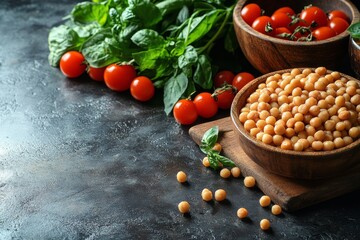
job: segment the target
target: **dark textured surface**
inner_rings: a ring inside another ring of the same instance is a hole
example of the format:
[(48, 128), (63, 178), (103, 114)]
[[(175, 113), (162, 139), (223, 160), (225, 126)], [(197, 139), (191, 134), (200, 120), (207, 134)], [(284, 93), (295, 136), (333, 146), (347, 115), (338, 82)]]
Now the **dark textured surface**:
[[(215, 171), (202, 167), (200, 160), (203, 156), (187, 133), (188, 129), (178, 126), (172, 117), (165, 117), (159, 98), (147, 104), (138, 103), (127, 94), (114, 93), (101, 84), (84, 79), (72, 80), (64, 78), (60, 72), (47, 64), (47, 36), (50, 28), (59, 23), (77, 1), (2, 0), (0, 5), (0, 239), (236, 239), (359, 239), (360, 206), (358, 202), (360, 192), (355, 192), (294, 213), (285, 213), (279, 217), (271, 216), (269, 209), (260, 208), (258, 201), (262, 194), (256, 189), (250, 190), (243, 187), (242, 179), (222, 180)], [(200, 193), (205, 186), (211, 189), (224, 188), (228, 193), (228, 201), (221, 203), (206, 203), (201, 200)], [(191, 215), (185, 217), (177, 212), (177, 203), (187, 199), (191, 205)], [(188, 172), (189, 184), (180, 186), (175, 177), (179, 169)], [(240, 206), (249, 209), (249, 221), (242, 221), (236, 218), (236, 211)], [(259, 229), (259, 221), (263, 218), (269, 218), (272, 223), (272, 231), (264, 232)]]

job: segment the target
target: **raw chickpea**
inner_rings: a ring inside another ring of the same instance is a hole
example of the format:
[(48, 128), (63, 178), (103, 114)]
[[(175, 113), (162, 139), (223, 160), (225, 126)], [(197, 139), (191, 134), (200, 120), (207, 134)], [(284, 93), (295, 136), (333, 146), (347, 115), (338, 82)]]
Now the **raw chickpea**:
[(251, 188), (255, 186), (256, 182), (254, 177), (250, 176), (246, 176), (244, 179), (244, 183), (245, 187)]
[(337, 138), (341, 137), (340, 138), (343, 136), (342, 135), (340, 131), (333, 131), (333, 133), (332, 134), (334, 139)]
[(271, 211), (273, 215), (280, 215), (282, 212), (282, 208), (278, 205), (276, 204), (272, 206)]
[(181, 171), (179, 171), (176, 176), (178, 182), (183, 183), (187, 181), (187, 176), (185, 172)]
[(276, 118), (278, 118), (278, 117), (280, 114), (280, 112), (278, 108), (273, 107), (273, 108), (270, 109), (270, 115)]
[(274, 116), (270, 115), (271, 116), (268, 116), (265, 120), (266, 123), (273, 126), (275, 125), (276, 119)]
[(345, 104), (345, 98), (344, 97), (340, 95), (341, 96), (338, 96), (335, 98), (335, 102), (336, 106), (341, 107)]
[(305, 128), (306, 133), (310, 136), (313, 136), (315, 134), (316, 130), (313, 126), (309, 125), (306, 125)]
[(330, 151), (334, 149), (335, 147), (335, 145), (333, 141), (325, 141), (323, 144), (323, 150), (328, 151)]
[(285, 121), (286, 123), (287, 121), (288, 120), (294, 116), (290, 113), (292, 112), (286, 111), (288, 112), (283, 112), (281, 116), (281, 119)]
[(286, 126), (289, 128), (294, 128), (294, 126), (296, 122), (297, 121), (293, 118), (289, 118), (286, 122)]
[(269, 220), (267, 219), (262, 219), (260, 222), (260, 228), (263, 230), (267, 230), (269, 229), (271, 224)]
[(256, 126), (261, 130), (263, 130), (266, 125), (266, 121), (261, 119), (256, 122)]
[(291, 137), (290, 141), (291, 141), (293, 145), (299, 140), (299, 137), (298, 136), (295, 136)]
[(310, 145), (309, 141), (306, 139), (299, 139), (298, 142), (302, 144), (303, 148), (304, 149), (308, 148)]
[(286, 138), (287, 139), (284, 139), (280, 146), (281, 149), (288, 150), (292, 150), (293, 148), (291, 140), (290, 140)]
[(314, 138), (316, 141), (323, 141), (325, 137), (325, 132), (322, 130), (320, 130), (316, 132), (315, 131)]
[(207, 202), (211, 201), (213, 199), (213, 195), (211, 191), (209, 189), (205, 188), (204, 190), (203, 188), (201, 195), (203, 200)]
[(320, 112), (320, 107), (318, 105), (314, 105), (309, 108), (309, 113), (313, 116), (318, 116), (318, 115)]
[(241, 123), (244, 123), (247, 119), (248, 112), (243, 112), (239, 115), (239, 119)]
[(264, 134), (263, 132), (258, 132), (260, 133), (256, 134), (256, 139), (260, 141), (262, 141), (262, 138)]
[(274, 126), (269, 124), (268, 124), (266, 125), (265, 125), (263, 130), (264, 132), (264, 133), (272, 135), (274, 134)]
[(256, 127), (256, 124), (254, 120), (247, 120), (244, 122), (244, 126), (245, 130), (250, 131), (250, 129)]
[(208, 167), (210, 167), (210, 163), (208, 157), (204, 157), (202, 161), (203, 166)]
[(321, 75), (325, 75), (327, 71), (328, 70), (324, 67), (319, 67), (315, 69), (315, 73), (316, 73), (321, 76)]
[(240, 177), (241, 173), (241, 171), (239, 167), (233, 167), (232, 169), (231, 167), (231, 172), (232, 176), (236, 178)]
[(360, 94), (355, 94), (357, 95), (352, 96), (350, 100), (351, 103), (355, 105), (359, 105), (360, 103)]
[(271, 204), (271, 200), (269, 196), (265, 195), (261, 197), (259, 201), (259, 202), (262, 207), (266, 207), (270, 205)]
[(270, 105), (267, 103), (263, 102), (259, 102), (258, 107), (258, 111), (263, 111), (263, 110), (267, 111), (270, 110)]
[(322, 122), (320, 118), (319, 117), (315, 117), (310, 120), (310, 125), (314, 127), (315, 128), (317, 128), (321, 126)]
[(303, 146), (302, 142), (297, 141), (294, 145), (293, 148), (295, 151), (303, 151), (304, 150), (304, 146)]
[(264, 133), (262, 137), (261, 141), (266, 144), (271, 144), (273, 140), (273, 139), (272, 135), (265, 133)]
[(343, 137), (344, 142), (346, 146), (352, 143), (353, 141), (353, 140), (350, 136), (347, 136)]
[(226, 198), (226, 191), (222, 189), (219, 189), (215, 191), (215, 200), (219, 202), (222, 201), (224, 201)]
[(231, 175), (231, 173), (229, 169), (225, 168), (223, 168), (222, 170), (221, 168), (220, 175), (221, 177), (227, 179), (225, 178), (229, 178)]
[(354, 127), (350, 128), (348, 132), (349, 136), (353, 138), (354, 139), (358, 138), (360, 135), (360, 131), (359, 127)]
[(183, 201), (178, 204), (178, 208), (180, 212), (180, 213), (184, 214), (190, 212), (190, 205), (187, 201)]
[(297, 121), (296, 123), (295, 121), (294, 128), (295, 132), (298, 133), (304, 130), (305, 128), (305, 126), (303, 122), (299, 121)]
[(269, 115), (270, 117), (270, 115), (269, 111), (265, 110), (261, 110), (259, 114), (260, 119), (265, 120)]
[(257, 128), (252, 128), (250, 131), (250, 135), (254, 137), (256, 137), (256, 136), (260, 131), (261, 133), (261, 129)]
[(237, 210), (237, 214), (238, 218), (243, 219), (247, 217), (248, 216), (248, 212), (246, 208), (240, 208)]
[(285, 136), (289, 138), (293, 137), (295, 134), (295, 130), (292, 128), (286, 128), (285, 132)]
[(342, 131), (346, 129), (346, 127), (345, 123), (341, 121), (342, 122), (337, 122), (336, 125), (336, 127), (335, 127), (337, 131)]
[(340, 148), (345, 146), (345, 141), (340, 137), (338, 137), (334, 139), (334, 142), (335, 148)]
[(312, 142), (311, 146), (314, 150), (319, 151), (323, 149), (323, 142), (319, 141), (316, 141), (316, 140)]
[(325, 129), (329, 131), (333, 131), (334, 130), (336, 125), (335, 121), (330, 119), (331, 120), (327, 120), (324, 124)]
[(281, 135), (274, 135), (273, 138), (273, 142), (275, 146), (280, 146), (282, 144), (283, 138)]
[(216, 142), (212, 149), (213, 150), (219, 152), (223, 151), (222, 150), (222, 145), (221, 144), (217, 142), (217, 144)]
[(309, 106), (305, 104), (301, 104), (298, 108), (298, 112), (304, 115), (308, 113), (309, 109)]
[(283, 125), (279, 124), (277, 124), (276, 126), (275, 124), (274, 130), (275, 134), (280, 135), (281, 135), (285, 134), (286, 130), (286, 129)]

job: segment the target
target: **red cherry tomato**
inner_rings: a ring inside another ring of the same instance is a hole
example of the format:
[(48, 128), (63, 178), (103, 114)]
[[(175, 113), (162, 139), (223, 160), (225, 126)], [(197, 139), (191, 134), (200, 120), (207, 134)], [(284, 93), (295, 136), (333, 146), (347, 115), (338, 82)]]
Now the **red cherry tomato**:
[(180, 124), (185, 125), (189, 125), (193, 123), (197, 120), (198, 116), (198, 115), (195, 104), (190, 100), (188, 99), (180, 99), (174, 106), (173, 111), (173, 115), (176, 121)]
[(235, 96), (235, 94), (233, 90), (231, 89), (223, 90), (225, 89), (216, 89), (215, 92), (216, 98), (216, 102), (219, 108), (225, 110), (230, 108), (232, 103)]
[(232, 84), (239, 92), (244, 86), (255, 78), (253, 75), (247, 72), (240, 72), (242, 73), (238, 73), (234, 78)]
[(285, 39), (290, 40), (290, 39), (292, 33), (288, 28), (284, 27), (280, 27), (275, 29), (275, 37), (282, 39)]
[(329, 27), (325, 26), (315, 29), (312, 33), (313, 37), (318, 41), (320, 40), (324, 40), (335, 36), (336, 35), (334, 31)]
[(90, 78), (96, 81), (104, 81), (104, 74), (106, 67), (99, 68), (95, 68), (90, 66), (88, 72), (88, 76), (89, 74)]
[(274, 28), (285, 27), (289, 27), (291, 22), (292, 22), (292, 18), (287, 13), (281, 12), (277, 12), (272, 15), (271, 18), (273, 21)]
[(130, 92), (131, 94), (136, 100), (144, 102), (148, 101), (154, 96), (155, 92), (155, 88), (152, 81), (148, 78), (144, 76), (137, 76), (131, 83), (130, 88)]
[(273, 14), (277, 14), (275, 13), (281, 12), (289, 15), (290, 16), (291, 16), (295, 15), (295, 11), (291, 8), (287, 6), (285, 7), (281, 7), (276, 10)]
[(119, 91), (119, 92), (127, 90), (130, 88), (131, 83), (136, 76), (136, 72), (135, 68), (131, 65), (122, 65), (112, 64), (107, 67), (106, 68), (104, 74), (104, 80), (106, 85), (111, 89), (115, 91)]
[(349, 27), (349, 23), (345, 20), (344, 19), (339, 17), (335, 17), (330, 20), (328, 26), (332, 29), (333, 29), (336, 35), (337, 35), (345, 31)]
[(198, 115), (204, 118), (210, 118), (216, 115), (216, 114), (218, 110), (218, 106), (215, 100), (211, 94), (207, 92), (204, 92), (200, 93), (195, 97), (193, 101), (196, 107), (196, 108)]
[(274, 24), (272, 19), (268, 16), (261, 16), (257, 18), (256, 18), (252, 24), (252, 28), (259, 32), (270, 36), (273, 35), (274, 31)]
[(254, 3), (250, 3), (250, 4), (245, 5), (241, 11), (240, 15), (247, 24), (252, 25), (255, 19), (261, 15), (261, 10), (260, 6)]
[(342, 12), (344, 11), (338, 10), (334, 10), (328, 13), (328, 19), (331, 20), (337, 17), (341, 18), (347, 21), (347, 23), (350, 23), (350, 20), (346, 13)]
[(214, 87), (217, 88), (221, 87), (225, 82), (229, 84), (231, 84), (234, 77), (235, 76), (233, 72), (226, 70), (225, 70), (217, 73), (214, 78)]
[(83, 55), (79, 52), (75, 51), (69, 51), (62, 56), (60, 60), (60, 69), (63, 74), (67, 77), (70, 78), (74, 78), (78, 77), (84, 73), (86, 69), (85, 59)]
[(327, 25), (327, 16), (325, 12), (321, 9), (320, 8), (315, 6), (311, 6), (311, 7), (304, 9), (300, 14), (300, 19), (304, 21), (306, 26), (310, 26), (314, 28), (316, 28)]

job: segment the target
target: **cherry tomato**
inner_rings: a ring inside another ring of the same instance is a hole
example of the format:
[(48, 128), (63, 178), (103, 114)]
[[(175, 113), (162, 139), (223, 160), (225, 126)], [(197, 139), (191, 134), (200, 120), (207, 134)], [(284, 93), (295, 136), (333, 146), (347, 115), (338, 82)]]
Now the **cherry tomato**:
[(104, 80), (106, 85), (111, 89), (115, 91), (119, 91), (119, 92), (127, 90), (130, 88), (131, 83), (136, 76), (136, 72), (135, 68), (131, 65), (122, 65), (112, 64), (107, 67), (106, 68), (104, 74)]
[(88, 70), (88, 74), (90, 77), (92, 79), (96, 81), (104, 81), (104, 74), (106, 67), (99, 68), (95, 68), (90, 66)]
[(235, 96), (235, 94), (233, 90), (231, 89), (223, 90), (225, 89), (216, 89), (215, 91), (216, 99), (215, 97), (216, 101), (217, 104), (220, 109), (225, 109), (225, 110), (230, 108), (232, 103)]
[(275, 29), (275, 37), (282, 39), (285, 39), (290, 40), (290, 37), (292, 33), (288, 28), (284, 27), (280, 27)]
[(152, 81), (148, 78), (144, 76), (137, 76), (131, 83), (130, 88), (130, 92), (133, 97), (137, 100), (140, 101), (145, 102), (149, 100), (154, 96), (155, 92), (155, 88)]
[(349, 23), (345, 20), (344, 19), (339, 17), (335, 17), (330, 20), (328, 26), (332, 29), (333, 29), (336, 35), (337, 35), (345, 31), (349, 27)]
[(173, 109), (173, 115), (176, 121), (180, 124), (184, 125), (188, 125), (193, 123), (197, 120), (198, 116), (198, 115), (195, 104), (190, 100), (188, 99), (180, 99), (175, 105)]
[(339, 10), (334, 10), (328, 13), (328, 19), (331, 20), (337, 17), (341, 18), (345, 20), (349, 23), (350, 23), (350, 20), (348, 16), (343, 11)]
[(225, 82), (229, 84), (231, 84), (234, 77), (235, 76), (233, 72), (226, 70), (225, 70), (217, 73), (214, 78), (214, 87), (217, 88), (221, 87)]
[(315, 29), (312, 33), (312, 34), (316, 41), (317, 40), (324, 40), (335, 36), (336, 35), (334, 31), (329, 27), (325, 26)]
[(63, 74), (67, 77), (70, 78), (74, 78), (78, 77), (84, 73), (86, 69), (85, 59), (83, 55), (79, 52), (75, 51), (69, 51), (62, 56), (60, 60), (60, 69)]
[(277, 14), (275, 13), (281, 12), (289, 15), (290, 16), (291, 16), (295, 15), (295, 11), (291, 8), (287, 6), (285, 7), (281, 7), (276, 10), (273, 14)]
[(310, 26), (313, 28), (315, 28), (328, 25), (327, 24), (327, 16), (325, 12), (321, 9), (320, 8), (315, 6), (311, 6), (303, 10), (302, 11), (300, 14), (300, 19), (304, 21), (306, 26)]
[(244, 86), (255, 78), (253, 75), (247, 72), (240, 72), (242, 73), (238, 73), (234, 78), (232, 84), (239, 92)]
[(261, 33), (272, 36), (274, 32), (273, 26), (274, 28), (274, 24), (272, 19), (268, 16), (261, 16), (257, 18), (256, 18), (252, 24), (252, 28)]
[(277, 12), (272, 15), (271, 18), (273, 21), (274, 28), (285, 27), (289, 27), (291, 22), (292, 22), (292, 18), (286, 13), (282, 12)]
[(245, 5), (241, 11), (240, 15), (247, 24), (252, 25), (255, 19), (261, 15), (261, 10), (260, 6), (254, 3), (250, 3), (250, 4)]
[(216, 115), (216, 114), (218, 110), (218, 106), (215, 100), (211, 94), (207, 92), (204, 92), (200, 93), (195, 97), (193, 101), (196, 107), (196, 108), (198, 115), (204, 118), (210, 118)]

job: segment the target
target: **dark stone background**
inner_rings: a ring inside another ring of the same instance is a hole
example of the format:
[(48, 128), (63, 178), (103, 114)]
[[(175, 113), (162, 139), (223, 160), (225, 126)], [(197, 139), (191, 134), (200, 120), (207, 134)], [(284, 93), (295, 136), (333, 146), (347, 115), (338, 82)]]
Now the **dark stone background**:
[[(66, 79), (58, 69), (50, 67), (47, 60), (48, 51), (47, 40), (49, 29), (61, 22), (62, 17), (69, 13), (76, 1), (64, 0), (24, 0), (18, 1), (2, 0), (0, 4), (0, 239), (226, 239), (358, 239), (360, 214), (359, 191), (292, 213), (284, 213), (281, 217), (271, 216), (269, 209), (260, 208), (258, 201), (262, 194), (258, 189), (250, 190), (243, 187), (242, 179), (222, 180), (217, 172), (204, 168), (200, 161), (204, 157), (188, 134), (188, 128), (179, 126), (171, 116), (167, 117), (163, 111), (160, 97), (146, 104), (136, 102), (129, 95), (112, 92), (101, 83), (96, 83), (85, 78), (74, 80)], [(200, 193), (205, 186), (211, 189), (225, 188), (228, 193), (228, 201), (221, 203), (206, 203), (201, 200)], [(191, 204), (191, 216), (183, 217), (177, 210), (177, 203), (187, 199)], [(179, 170), (187, 171), (189, 178), (189, 185), (180, 185), (175, 177)], [(249, 221), (241, 221), (236, 216), (236, 211), (240, 206), (249, 209)], [(272, 223), (271, 231), (266, 232), (260, 231), (259, 222), (263, 218), (269, 218)]]

